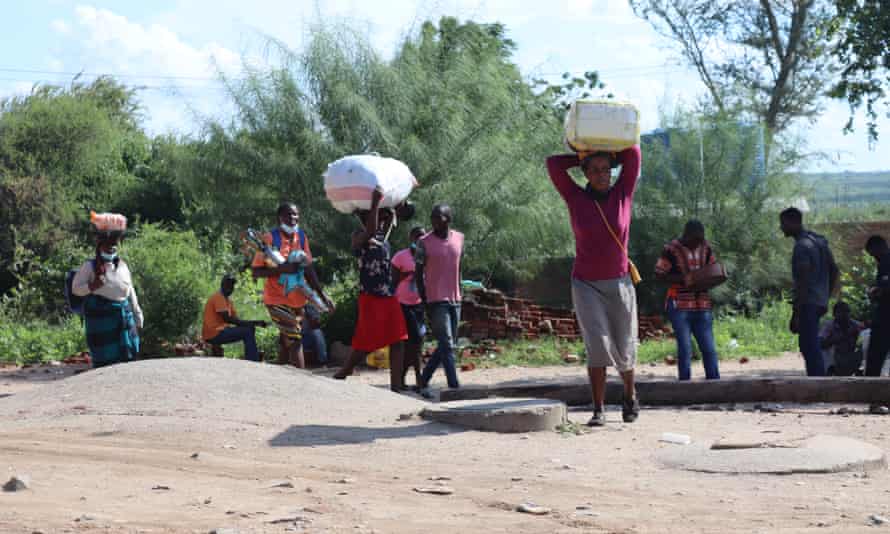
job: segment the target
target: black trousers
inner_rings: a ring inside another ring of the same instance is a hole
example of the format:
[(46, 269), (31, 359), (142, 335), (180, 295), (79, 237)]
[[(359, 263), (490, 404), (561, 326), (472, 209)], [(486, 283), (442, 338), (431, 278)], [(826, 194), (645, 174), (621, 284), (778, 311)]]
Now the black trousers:
[(879, 315), (879, 320), (874, 322), (871, 329), (868, 352), (866, 359), (866, 365), (865, 376), (880, 376), (881, 370), (890, 349), (890, 314), (884, 313)]

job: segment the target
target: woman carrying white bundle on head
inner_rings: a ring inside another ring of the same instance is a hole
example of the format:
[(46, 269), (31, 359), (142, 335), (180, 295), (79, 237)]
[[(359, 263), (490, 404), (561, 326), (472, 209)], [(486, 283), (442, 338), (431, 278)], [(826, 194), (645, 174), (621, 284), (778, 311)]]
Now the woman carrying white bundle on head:
[(123, 215), (107, 213), (97, 214), (91, 211), (91, 221), (96, 233), (97, 244), (95, 257), (84, 263), (72, 281), (71, 291), (75, 296), (83, 298), (83, 313), (87, 340), (93, 368), (132, 360), (139, 352), (139, 331), (143, 326), (143, 314), (138, 301), (128, 266), (119, 255), (119, 246), (126, 230), (126, 219)]

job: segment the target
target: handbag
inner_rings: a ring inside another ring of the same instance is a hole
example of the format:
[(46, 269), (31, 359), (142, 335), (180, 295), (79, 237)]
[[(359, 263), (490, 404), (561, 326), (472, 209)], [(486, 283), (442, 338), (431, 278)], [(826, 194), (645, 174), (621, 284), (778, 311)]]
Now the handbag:
[(697, 270), (690, 272), (691, 284), (688, 289), (692, 291), (699, 292), (706, 291), (712, 288), (720, 285), (727, 281), (728, 277), (725, 267), (719, 261), (705, 266)]
[(597, 208), (606, 227), (616, 243), (623, 252), (628, 262), (628, 270), (633, 284), (638, 285), (642, 280), (639, 271), (629, 256), (627, 249), (618, 237), (607, 220), (599, 202), (594, 201), (594, 204)]

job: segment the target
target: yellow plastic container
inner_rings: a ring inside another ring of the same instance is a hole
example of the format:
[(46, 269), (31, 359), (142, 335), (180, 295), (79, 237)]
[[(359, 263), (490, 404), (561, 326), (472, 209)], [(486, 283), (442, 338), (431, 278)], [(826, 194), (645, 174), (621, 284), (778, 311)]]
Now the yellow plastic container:
[(389, 369), (389, 347), (385, 347), (383, 348), (368, 354), (366, 361), (367, 365), (380, 369)]
[(635, 105), (628, 102), (605, 100), (580, 99), (572, 103), (565, 120), (565, 139), (567, 147), (574, 151), (598, 151), (617, 152), (638, 144), (640, 140), (640, 121), (639, 112)]

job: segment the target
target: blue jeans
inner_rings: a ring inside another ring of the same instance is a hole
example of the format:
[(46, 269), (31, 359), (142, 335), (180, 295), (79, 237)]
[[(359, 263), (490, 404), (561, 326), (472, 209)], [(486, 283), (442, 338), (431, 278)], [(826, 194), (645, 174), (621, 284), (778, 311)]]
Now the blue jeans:
[(668, 304), (668, 312), (677, 341), (677, 354), (678, 375), (680, 380), (690, 380), (691, 374), (692, 336), (694, 336), (702, 355), (703, 363), (707, 379), (720, 379), (718, 360), (712, 328), (713, 316), (711, 310), (693, 311), (677, 310), (674, 299), (669, 299)]
[(798, 319), (799, 339), (799, 348), (805, 360), (806, 370), (808, 376), (826, 376), (826, 368), (819, 341), (819, 321), (821, 317), (825, 312), (825, 308), (815, 305), (801, 305), (799, 311)]
[(208, 343), (215, 345), (221, 345), (243, 341), (244, 345), (244, 349), (245, 359), (252, 361), (259, 361), (259, 355), (256, 344), (255, 335), (255, 329), (251, 327), (241, 326), (231, 327), (226, 328), (217, 334), (214, 338), (207, 340)]
[(424, 369), (421, 376), (423, 386), (427, 385), (438, 367), (441, 364), (445, 372), (449, 389), (459, 387), (455, 363), (455, 349), (460, 313), (460, 305), (447, 302), (437, 302), (428, 305), (432, 333), (437, 341), (437, 347)]
[(302, 344), (304, 351), (311, 351), (315, 353), (319, 364), (326, 364), (328, 360), (326, 341), (323, 332), (320, 328), (312, 328), (304, 318), (302, 336)]

